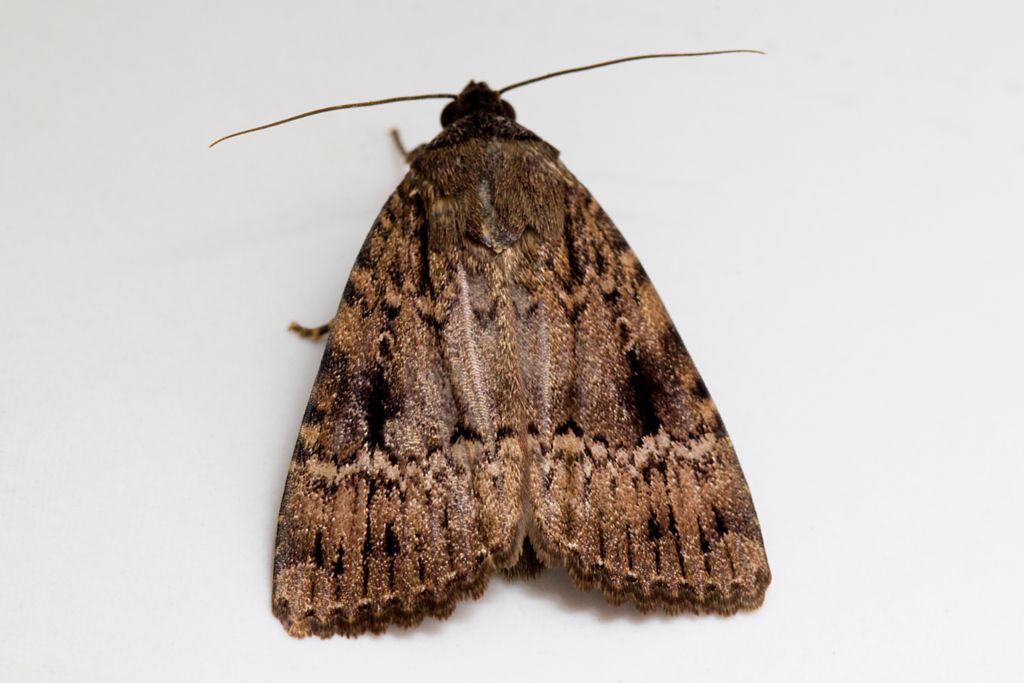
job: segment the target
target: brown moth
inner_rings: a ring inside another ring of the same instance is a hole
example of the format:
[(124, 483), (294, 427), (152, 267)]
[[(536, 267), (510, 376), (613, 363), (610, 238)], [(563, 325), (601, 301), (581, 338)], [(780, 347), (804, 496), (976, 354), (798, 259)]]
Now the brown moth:
[(460, 598), (479, 597), (495, 571), (528, 576), (543, 567), (563, 567), (579, 589), (599, 588), (612, 604), (631, 602), (641, 610), (729, 614), (761, 605), (770, 577), (760, 527), (743, 474), (719, 413), (651, 282), (621, 234), (590, 193), (563, 164), (556, 149), (518, 123), (511, 105), (485, 83), (471, 82), (442, 112), (440, 135), (408, 155), (410, 171), (384, 205), (360, 251), (334, 320), (290, 466), (279, 518), (273, 574), (272, 610), (292, 636), (353, 635), (450, 615)]

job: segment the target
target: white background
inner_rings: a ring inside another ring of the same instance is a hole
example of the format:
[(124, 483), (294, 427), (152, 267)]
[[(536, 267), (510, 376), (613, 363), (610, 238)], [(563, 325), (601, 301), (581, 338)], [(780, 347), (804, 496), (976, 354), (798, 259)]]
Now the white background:
[[(444, 2), (6, 2), (0, 23), (0, 314), (0, 678), (6, 681), (459, 681), (464, 680), (709, 681), (1020, 680), (1024, 601), (1021, 527), (1024, 171), (1024, 61), (1019, 46), (1024, 14), (1014, 2), (514, 2), (499, 4)], [(462, 604), (449, 621), (357, 640), (292, 640), (271, 616), (269, 602), (273, 534), (284, 475), (322, 348), (284, 333), (290, 319), (318, 325), (333, 314), (358, 246), (404, 169), (385, 133), (397, 125), (411, 144), (436, 135), (441, 101), (335, 113), (206, 149), (221, 134), (329, 103), (459, 89), (472, 77), (500, 85), (548, 71), (638, 52), (762, 48), (769, 54), (635, 63), (546, 82), (509, 94), (522, 122), (561, 150), (564, 161), (597, 196), (639, 253), (707, 380), (734, 438), (760, 514), (774, 579), (762, 610), (732, 618), (644, 616), (574, 591), (558, 570), (529, 585), (495, 580), (480, 601)]]

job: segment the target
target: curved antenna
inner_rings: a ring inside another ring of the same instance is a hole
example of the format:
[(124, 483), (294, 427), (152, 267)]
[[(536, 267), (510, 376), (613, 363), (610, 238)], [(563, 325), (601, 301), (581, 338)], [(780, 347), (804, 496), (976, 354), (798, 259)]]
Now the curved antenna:
[(502, 88), (497, 91), (499, 95), (513, 89), (547, 79), (572, 73), (589, 70), (631, 61), (660, 58), (689, 57), (744, 53), (748, 53), (764, 55), (765, 53), (759, 50), (747, 49), (733, 49), (725, 50), (685, 53), (662, 53), (633, 56), (557, 71), (518, 82)]
[(228, 139), (277, 126), (307, 117), (338, 110), (373, 106), (404, 101), (432, 99), (456, 99), (458, 95), (450, 94), (426, 94), (422, 95), (395, 97), (371, 101), (343, 104), (326, 107), (291, 116), (277, 121), (229, 134), (221, 137), (209, 144), (210, 148)]

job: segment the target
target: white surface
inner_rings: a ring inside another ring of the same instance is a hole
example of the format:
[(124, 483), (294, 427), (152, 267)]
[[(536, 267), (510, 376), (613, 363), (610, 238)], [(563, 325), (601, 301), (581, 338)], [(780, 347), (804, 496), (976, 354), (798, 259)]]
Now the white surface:
[[(8, 2), (0, 26), (0, 185), (2, 326), (0, 341), (0, 676), (4, 681), (398, 681), (514, 680), (661, 681), (1021, 680), (1022, 664), (1021, 434), (1024, 99), (1019, 6), (1011, 2), (520, 3), (484, 8), (477, 3)], [(646, 617), (573, 590), (556, 570), (531, 585), (494, 580), (482, 601), (462, 604), (450, 621), (358, 640), (292, 641), (269, 613), (273, 533), (284, 474), (322, 348), (284, 333), (291, 318), (315, 325), (332, 315), (357, 250), (377, 211), (404, 171), (385, 134), (395, 124), (412, 144), (436, 134), (441, 101), (332, 114), (205, 149), (218, 134), (333, 102), (459, 89), (472, 77), (499, 85), (556, 69), (638, 52), (759, 47), (770, 55), (638, 63), (547, 82), (509, 94), (522, 122), (559, 148), (637, 249), (699, 365), (733, 434), (762, 522), (774, 579), (762, 610), (728, 619)]]

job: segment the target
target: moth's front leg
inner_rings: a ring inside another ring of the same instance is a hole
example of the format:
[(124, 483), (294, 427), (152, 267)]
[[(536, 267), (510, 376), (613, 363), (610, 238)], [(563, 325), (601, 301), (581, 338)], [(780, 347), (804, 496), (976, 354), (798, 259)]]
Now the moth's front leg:
[(391, 137), (399, 153), (407, 163), (411, 164), (418, 155), (424, 149), (425, 145), (419, 145), (410, 151), (406, 149), (401, 140), (400, 135), (398, 130), (393, 128), (390, 132)]
[(294, 321), (289, 323), (288, 330), (296, 333), (301, 337), (310, 339), (316, 341), (329, 332), (333, 326), (334, 320), (332, 319), (326, 323), (317, 327), (310, 328), (302, 326)]
[[(307, 327), (300, 325), (295, 321), (290, 322), (288, 330), (297, 334), (298, 336), (316, 341), (328, 334), (333, 324), (333, 319), (324, 324), (316, 327)], [(410, 151), (405, 148), (401, 140), (400, 135), (397, 129), (391, 129), (390, 134), (398, 151), (407, 163), (412, 163), (413, 160), (425, 146), (420, 145)]]

